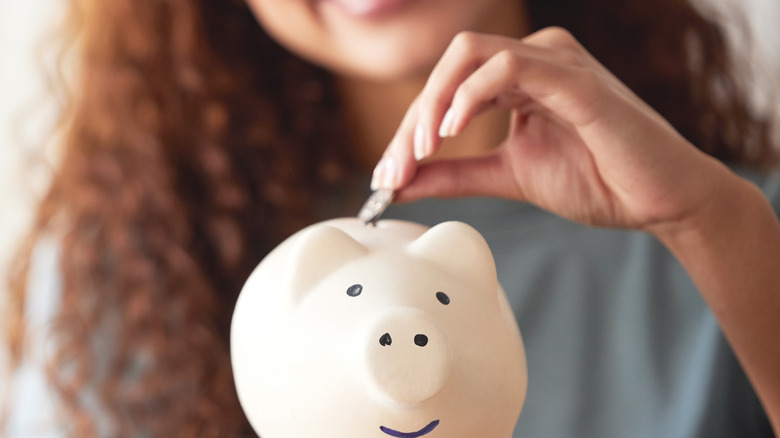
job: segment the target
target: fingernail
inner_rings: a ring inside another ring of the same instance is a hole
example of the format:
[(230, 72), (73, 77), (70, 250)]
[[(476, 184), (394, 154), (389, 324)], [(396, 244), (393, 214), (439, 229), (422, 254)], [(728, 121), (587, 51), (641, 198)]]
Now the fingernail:
[(418, 123), (415, 128), (413, 141), (414, 155), (416, 160), (419, 161), (425, 158), (426, 153), (424, 143), (424, 133), (422, 125)]
[(399, 175), (399, 171), (396, 163), (393, 157), (388, 156), (381, 159), (374, 171), (371, 183), (371, 189), (376, 190), (380, 188), (389, 188), (394, 189), (397, 185), (397, 180)]
[(376, 166), (373, 172), (370, 187), (373, 192), (379, 188), (379, 180), (383, 177), (382, 173), (384, 172), (385, 162), (385, 158), (382, 158)]
[(450, 107), (445, 114), (445, 115), (440, 126), (439, 132), (439, 136), (442, 138), (448, 137), (452, 135), (452, 124), (454, 120), (455, 115), (454, 111), (452, 107)]

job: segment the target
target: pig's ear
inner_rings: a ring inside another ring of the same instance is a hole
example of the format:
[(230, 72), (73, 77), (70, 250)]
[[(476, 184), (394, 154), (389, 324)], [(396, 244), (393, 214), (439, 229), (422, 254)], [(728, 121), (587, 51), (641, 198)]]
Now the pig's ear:
[(341, 230), (327, 225), (323, 225), (304, 230), (294, 243), (287, 258), (287, 263), (284, 269), (284, 282), (292, 304), (297, 304), (301, 298), (319, 282), (331, 273), (351, 260), (355, 259), (367, 253), (367, 249), (358, 242)]
[(460, 222), (445, 222), (433, 227), (409, 245), (408, 250), (411, 254), (428, 261), (434, 264), (457, 279), (464, 282), (474, 288), (494, 293), (497, 287), (497, 277), (494, 258), (488, 245), (480, 233), (470, 226)]

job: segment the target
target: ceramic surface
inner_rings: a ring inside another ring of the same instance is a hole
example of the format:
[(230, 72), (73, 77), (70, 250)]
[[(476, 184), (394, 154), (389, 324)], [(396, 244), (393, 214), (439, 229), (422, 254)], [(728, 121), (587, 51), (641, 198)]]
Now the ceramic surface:
[(368, 227), (357, 219), (345, 218), (315, 224), (290, 237), (262, 261), (245, 284), (237, 303), (231, 328), (231, 351), (234, 376), (240, 401), (253, 427), (262, 438), (366, 438), (467, 437), (510, 438), (522, 407), (527, 383), (524, 351), (518, 328), (503, 291), (497, 281), (494, 261), (489, 248), (478, 231), (463, 223), (447, 222), (429, 229), (411, 222), (383, 221)]

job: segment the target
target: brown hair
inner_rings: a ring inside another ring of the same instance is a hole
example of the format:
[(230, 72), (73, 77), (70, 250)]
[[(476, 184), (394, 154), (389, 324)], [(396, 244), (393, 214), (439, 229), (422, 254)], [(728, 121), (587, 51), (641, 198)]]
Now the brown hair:
[[(777, 163), (772, 143), (769, 119), (755, 114), (747, 102), (747, 86), (743, 76), (737, 75), (737, 63), (742, 61), (729, 48), (722, 28), (718, 23), (705, 17), (687, 0), (642, 1), (637, 0), (532, 0), (527, 3), (536, 26), (558, 25), (567, 28), (601, 62), (663, 116), (684, 136), (701, 150), (727, 163), (767, 168)], [(731, 18), (739, 23), (740, 13), (734, 10)]]
[[(352, 167), (344, 147), (346, 130), (328, 74), (289, 55), (264, 33), (242, 0), (85, 1), (74, 1), (72, 21), (79, 23), (80, 58), (79, 95), (73, 98), (61, 162), (13, 276), (8, 332), (14, 359), (21, 359), (27, 267), (33, 247), (43, 235), (54, 234), (61, 246), (62, 304), (53, 329), (57, 349), (46, 372), (59, 397), (71, 436), (109, 435), (114, 436), (235, 436), (252, 434), (235, 397), (228, 355), (229, 318), (240, 286), (262, 256), (285, 236), (316, 218), (307, 201), (340, 182), (341, 169)], [(703, 150), (728, 162), (763, 164), (771, 157), (766, 122), (751, 115), (732, 69), (721, 31), (684, 1), (528, 0), (531, 18), (537, 27), (555, 24), (567, 27), (601, 60)]]

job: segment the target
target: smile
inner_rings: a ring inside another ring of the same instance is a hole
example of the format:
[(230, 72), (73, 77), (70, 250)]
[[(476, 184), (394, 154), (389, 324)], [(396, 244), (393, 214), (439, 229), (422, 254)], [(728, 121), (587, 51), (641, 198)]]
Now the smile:
[(434, 420), (423, 428), (416, 432), (401, 432), (388, 428), (384, 426), (380, 426), (380, 430), (386, 434), (393, 437), (402, 438), (417, 438), (427, 434), (434, 430), (439, 424), (439, 420)]

